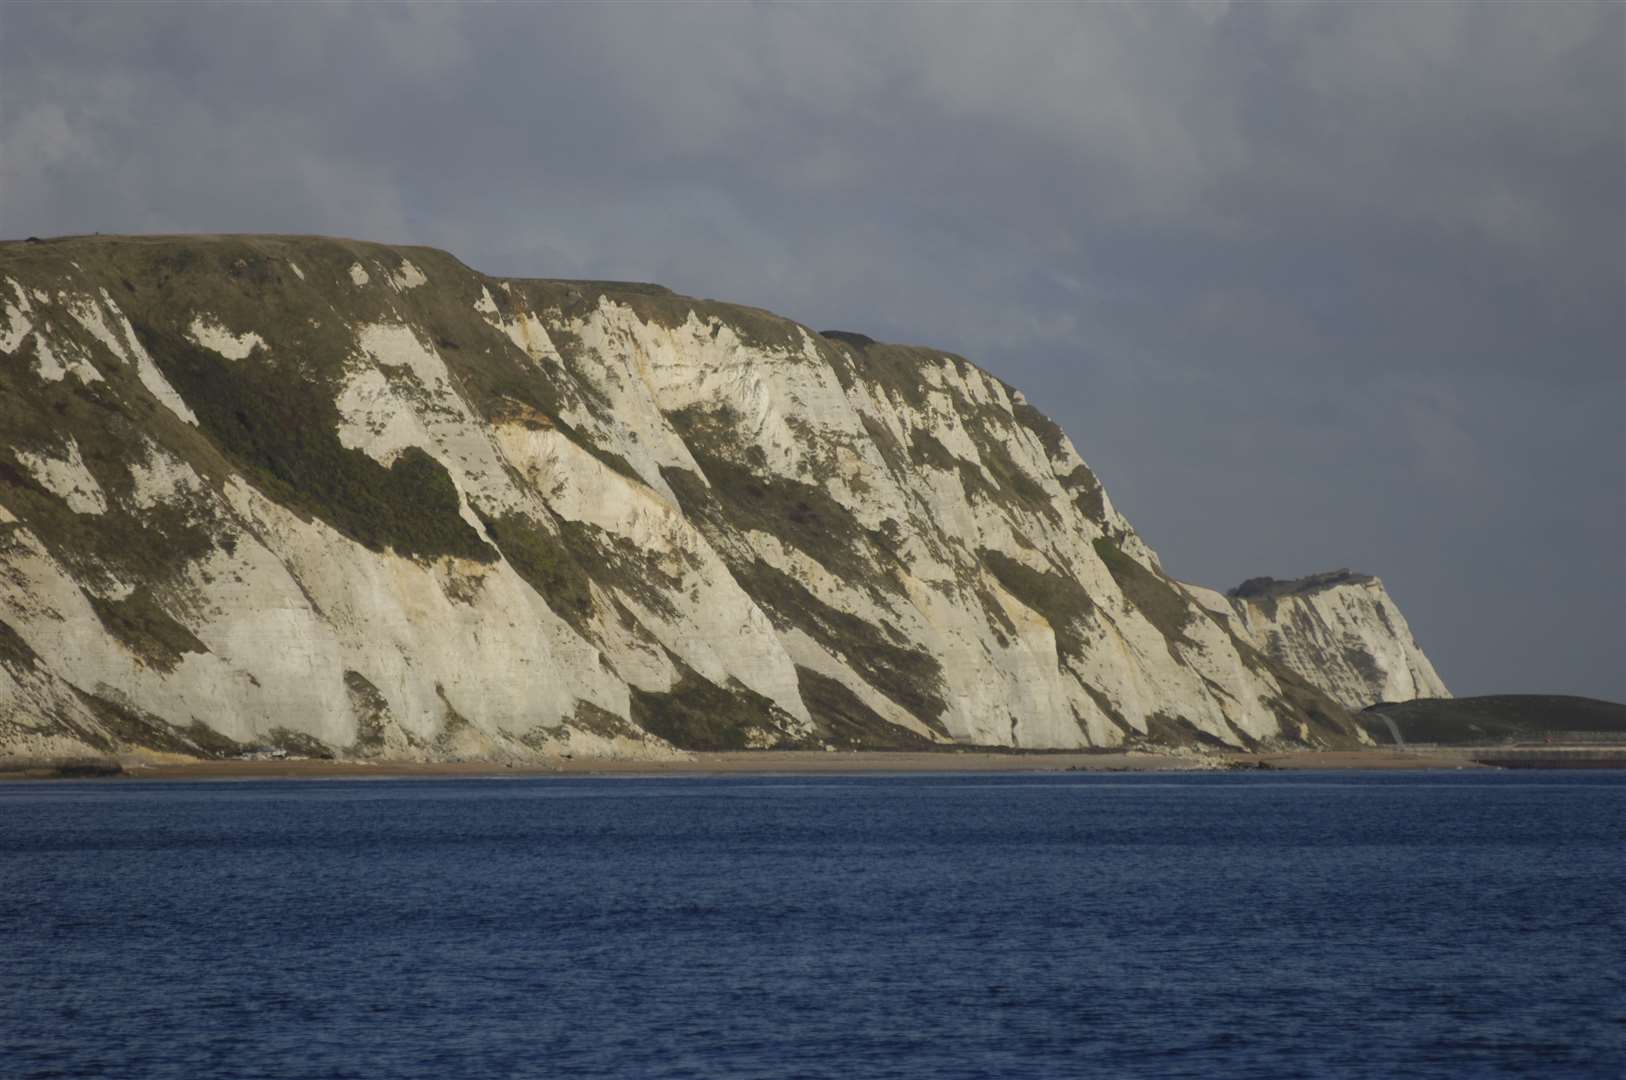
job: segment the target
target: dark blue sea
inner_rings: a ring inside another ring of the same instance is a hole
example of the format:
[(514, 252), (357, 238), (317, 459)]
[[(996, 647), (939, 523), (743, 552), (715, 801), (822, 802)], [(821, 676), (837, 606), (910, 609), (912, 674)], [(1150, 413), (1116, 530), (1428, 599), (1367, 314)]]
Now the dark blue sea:
[(809, 779), (574, 779), (161, 783), (119, 781), (0, 785), (0, 1074), (9, 1077), (416, 1077), (1349, 1077), (1626, 1076), (1626, 774), (1473, 772), (1441, 774), (1079, 775)]

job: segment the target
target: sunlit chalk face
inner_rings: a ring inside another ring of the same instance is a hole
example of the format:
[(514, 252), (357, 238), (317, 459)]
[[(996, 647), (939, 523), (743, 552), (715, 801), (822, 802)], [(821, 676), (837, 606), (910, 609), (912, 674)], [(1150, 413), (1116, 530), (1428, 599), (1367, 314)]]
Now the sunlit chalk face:
[[(10, 307), (48, 340), (121, 374), (121, 401), (153, 400), (130, 446), (105, 441), (25, 449), (45, 491), (87, 519), (170, 516), (196, 532), (199, 545), (127, 573), (120, 599), (181, 628), (149, 662), (131, 654), (131, 636), (93, 613), (95, 677), (160, 716), (208, 693), (231, 717), (220, 728), (232, 738), (277, 724), (338, 747), (377, 743), (428, 755), (556, 752), (570, 729), (599, 748), (621, 746), (654, 696), (729, 723), (672, 730), (669, 737), (764, 747), (813, 739), (831, 702), (913, 740), (1059, 748), (1114, 745), (1144, 735), (1231, 745), (1306, 731), (1281, 725), (1282, 683), (1160, 570), (1157, 558), (1113, 508), (1064, 433), (995, 377), (943, 351), (827, 336), (760, 310), (681, 297), (657, 287), (491, 280), (439, 255), (336, 242), (257, 238), (177, 253), (162, 265), (194, 268), (161, 294), (151, 272), (120, 270), (88, 239), (73, 289), (18, 280)], [(30, 563), (35, 592), (73, 588), (75, 570)], [(97, 275), (140, 298), (144, 345)], [(197, 425), (203, 444), (151, 418), (162, 406)], [(32, 517), (56, 544), (71, 542), (61, 521)], [(277, 275), (293, 256), (323, 273)], [(128, 458), (111, 489), (103, 465)], [(49, 637), (38, 611), (18, 623)], [(370, 275), (365, 287), (344, 280), (354, 266)]]

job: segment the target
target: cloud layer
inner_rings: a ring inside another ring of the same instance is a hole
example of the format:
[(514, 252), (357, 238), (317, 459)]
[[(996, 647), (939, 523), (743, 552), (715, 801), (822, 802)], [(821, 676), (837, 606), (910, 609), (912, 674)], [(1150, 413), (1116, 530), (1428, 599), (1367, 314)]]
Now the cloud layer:
[(806, 322), (960, 350), (1020, 387), (1062, 422), (1175, 574), (1214, 585), (1348, 564), (1384, 576), (1443, 675), (1459, 693), (1532, 690), (1626, 696), (1626, 7), (1546, 1), (1524, 4), (767, 5), (413, 6), (120, 4), (0, 6), (0, 235), (178, 231), (320, 232), (435, 244), (492, 273), (639, 278), (775, 309)]

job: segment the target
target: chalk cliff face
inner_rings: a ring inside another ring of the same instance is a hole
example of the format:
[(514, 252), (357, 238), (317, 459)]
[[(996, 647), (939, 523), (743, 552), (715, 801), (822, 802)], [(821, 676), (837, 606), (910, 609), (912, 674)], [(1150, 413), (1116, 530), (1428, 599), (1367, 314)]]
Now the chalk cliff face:
[[(1363, 701), (1346, 671), (1324, 679), (1318, 656), (1258, 607), (1200, 596), (1168, 578), (1061, 431), (1008, 386), (955, 355), (811, 330), (768, 313), (624, 283), (491, 279), (439, 251), (310, 238), (80, 238), (0, 246), (0, 754), (47, 755), (132, 749), (226, 755), (254, 745), (372, 757), (534, 759), (562, 753), (657, 755), (698, 747), (997, 745), (1058, 748), (1150, 743), (1244, 746), (1365, 740), (1337, 701)], [(1384, 694), (1443, 690), (1418, 652), (1411, 683), (1383, 682)], [(1375, 657), (1416, 649), (1386, 598), (1380, 610), (1400, 644), (1374, 642)]]
[(1187, 589), (1214, 614), (1227, 622), (1233, 632), (1273, 659), (1315, 684), (1348, 708), (1358, 710), (1380, 702), (1400, 702), (1423, 698), (1450, 698), (1450, 694), (1412, 634), (1408, 624), (1378, 578), (1343, 570), (1286, 581), (1264, 578), (1251, 579), (1224, 595), (1189, 585)]

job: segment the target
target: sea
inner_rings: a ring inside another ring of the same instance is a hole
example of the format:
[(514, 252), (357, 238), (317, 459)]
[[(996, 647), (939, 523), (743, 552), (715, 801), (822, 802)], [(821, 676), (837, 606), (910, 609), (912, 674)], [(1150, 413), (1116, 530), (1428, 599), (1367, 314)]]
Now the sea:
[(0, 1075), (16, 1078), (350, 1078), (615, 1077), (754, 1078), (1626, 1076), (1626, 773), (1476, 771), (1436, 773), (1077, 774), (203, 782), (83, 781), (0, 785)]

